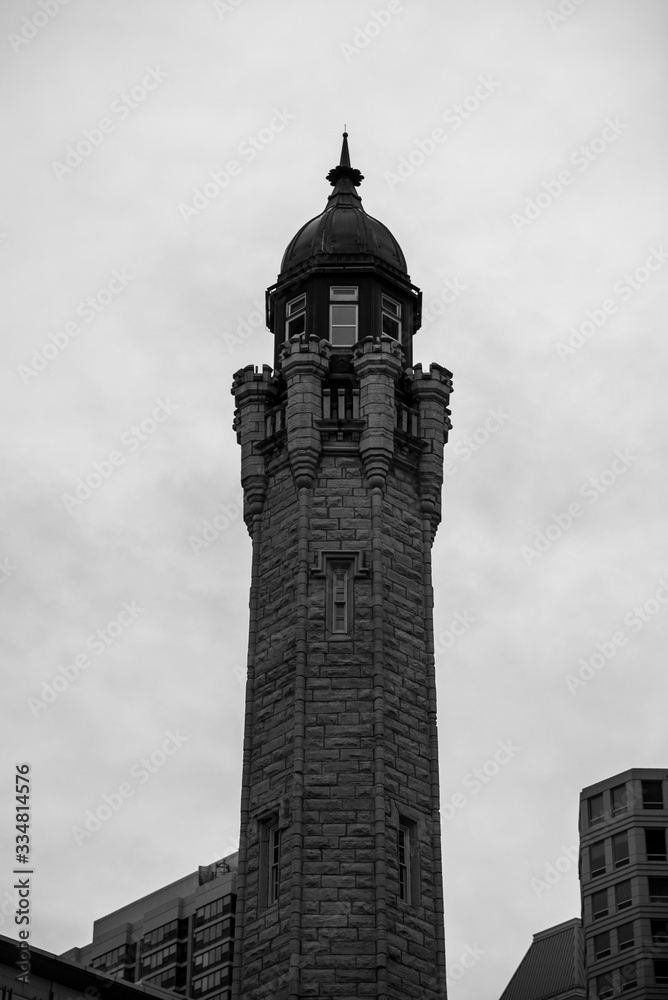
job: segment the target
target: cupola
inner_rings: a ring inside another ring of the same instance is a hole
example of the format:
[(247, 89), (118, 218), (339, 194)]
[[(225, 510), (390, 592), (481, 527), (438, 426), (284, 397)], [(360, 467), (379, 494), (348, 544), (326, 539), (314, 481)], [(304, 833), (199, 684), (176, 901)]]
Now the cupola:
[(364, 175), (351, 165), (348, 144), (348, 133), (344, 132), (339, 164), (328, 172), (327, 179), (333, 187), (324, 211), (301, 227), (286, 248), (276, 284), (267, 290), (267, 324), (275, 336), (275, 367), (280, 369), (280, 348), (292, 335), (304, 333), (329, 341), (335, 355), (350, 354), (354, 345), (366, 337), (379, 337), (384, 334), (398, 341), (404, 349), (405, 365), (411, 365), (412, 337), (420, 326), (421, 293), (410, 281), (403, 252), (397, 240), (385, 225), (365, 212), (358, 190)]

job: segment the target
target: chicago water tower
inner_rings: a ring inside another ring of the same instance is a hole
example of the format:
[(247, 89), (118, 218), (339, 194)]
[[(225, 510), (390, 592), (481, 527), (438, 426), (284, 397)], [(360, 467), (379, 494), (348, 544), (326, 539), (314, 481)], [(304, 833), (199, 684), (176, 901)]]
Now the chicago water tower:
[(233, 1000), (358, 1000), (442, 1000), (446, 996), (437, 731), (432, 610), (431, 546), (440, 520), (443, 452), (449, 426), (450, 371), (433, 363), (426, 372), (412, 361), (413, 339), (420, 326), (421, 293), (410, 281), (403, 252), (388, 228), (365, 212), (358, 191), (363, 175), (351, 166), (345, 132), (339, 164), (327, 175), (333, 190), (322, 213), (301, 227), (286, 249), (276, 284), (267, 290), (268, 325), (275, 338), (274, 367), (244, 367), (233, 378), (245, 516), (253, 548)]

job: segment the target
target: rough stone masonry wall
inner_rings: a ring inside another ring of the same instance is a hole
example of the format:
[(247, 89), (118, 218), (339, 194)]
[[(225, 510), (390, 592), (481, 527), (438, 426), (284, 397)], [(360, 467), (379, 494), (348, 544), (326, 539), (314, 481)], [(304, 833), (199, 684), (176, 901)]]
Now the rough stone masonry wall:
[(277, 982), (286, 982), (289, 960), (290, 880), (283, 879), (278, 906), (266, 906), (258, 885), (260, 862), (260, 826), (256, 820), (271, 812), (280, 812), (282, 803), (292, 792), (295, 632), (295, 582), (297, 558), (297, 500), (290, 468), (285, 466), (270, 476), (259, 536), (259, 610), (254, 675), (251, 765), (249, 778), (251, 818), (248, 841), (243, 948), (238, 960), (242, 962), (243, 999), (273, 997)]
[[(326, 632), (325, 613), (326, 583), (322, 577), (310, 577), (309, 642), (306, 719), (306, 770), (304, 784), (304, 909), (302, 921), (301, 985), (303, 997), (372, 997), (376, 995), (375, 949), (373, 807), (374, 760), (372, 730), (373, 703), (371, 657), (370, 581), (368, 573), (354, 580), (354, 623), (351, 638), (334, 638)], [(363, 550), (368, 560), (370, 529), (370, 498), (363, 481), (360, 460), (354, 457), (324, 455), (313, 497), (310, 543), (313, 558), (319, 549)]]
[[(430, 618), (425, 607), (422, 513), (414, 474), (396, 465), (387, 478), (383, 501), (384, 540), (383, 553), (385, 716), (385, 771), (387, 794), (393, 805), (388, 831), (388, 996), (429, 1000), (439, 995), (435, 971), (436, 931), (440, 917), (440, 872), (436, 872), (432, 844), (433, 822), (432, 779), (430, 761), (429, 689), (433, 675), (429, 668), (428, 625)], [(398, 818), (414, 822), (412, 849), (419, 848), (418, 868), (419, 890), (409, 906), (398, 899), (398, 870), (396, 846)]]

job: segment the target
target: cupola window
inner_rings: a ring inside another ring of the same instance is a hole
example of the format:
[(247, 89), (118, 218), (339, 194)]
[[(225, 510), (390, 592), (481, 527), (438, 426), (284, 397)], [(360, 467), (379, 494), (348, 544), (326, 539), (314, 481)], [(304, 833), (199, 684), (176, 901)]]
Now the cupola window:
[(382, 310), (382, 333), (391, 337), (399, 341), (401, 333), (401, 305), (383, 293), (381, 302)]
[(307, 295), (303, 294), (298, 297), (288, 302), (286, 308), (286, 339), (304, 332), (305, 328), (306, 296)]
[(350, 346), (358, 340), (358, 288), (354, 286), (330, 286), (330, 340), (333, 346)]

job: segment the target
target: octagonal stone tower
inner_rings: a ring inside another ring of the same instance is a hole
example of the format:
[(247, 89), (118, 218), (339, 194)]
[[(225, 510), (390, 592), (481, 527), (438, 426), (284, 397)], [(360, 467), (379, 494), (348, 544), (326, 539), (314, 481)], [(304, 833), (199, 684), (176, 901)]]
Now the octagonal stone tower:
[(267, 290), (267, 323), (275, 338), (274, 367), (246, 367), (235, 374), (236, 430), (241, 447), (245, 518), (253, 546), (233, 1000), (382, 999), (442, 1000), (446, 996), (438, 766), (432, 612), (431, 547), (440, 520), (443, 453), (449, 426), (450, 371), (432, 363), (428, 372), (412, 362), (412, 338), (420, 327), (421, 293), (411, 284), (401, 247), (386, 227), (365, 213), (357, 190), (363, 175), (351, 166), (345, 132), (340, 162), (327, 176), (334, 189), (323, 212), (300, 229), (285, 251), (277, 283)]

